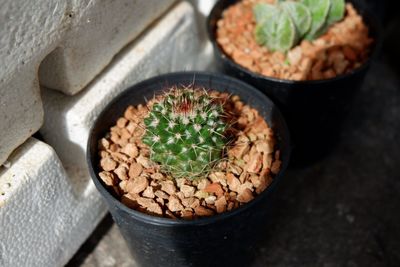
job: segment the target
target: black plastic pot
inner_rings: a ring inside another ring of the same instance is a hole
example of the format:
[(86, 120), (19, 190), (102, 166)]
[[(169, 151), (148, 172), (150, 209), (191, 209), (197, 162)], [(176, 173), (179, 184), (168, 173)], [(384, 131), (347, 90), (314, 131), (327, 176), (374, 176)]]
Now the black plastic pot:
[(271, 98), (278, 106), (284, 115), (290, 129), (293, 145), (293, 149), (291, 165), (303, 166), (323, 157), (333, 148), (340, 135), (341, 124), (349, 112), (356, 94), (360, 89), (369, 67), (371, 59), (376, 55), (380, 42), (380, 24), (378, 19), (366, 13), (367, 6), (364, 1), (351, 1), (363, 17), (370, 30), (370, 34), (375, 40), (373, 52), (369, 60), (359, 68), (347, 74), (341, 75), (331, 79), (311, 81), (296, 81), (279, 79), (265, 76), (253, 72), (236, 63), (226, 55), (216, 41), (216, 23), (221, 17), (223, 11), (229, 6), (239, 1), (237, 0), (219, 0), (213, 8), (207, 21), (208, 34), (214, 48), (214, 53), (217, 65), (220, 71), (240, 79), (253, 85)]
[[(268, 217), (268, 207), (270, 194), (281, 178), (288, 164), (290, 154), (289, 135), (287, 127), (282, 115), (273, 103), (264, 95), (254, 88), (236, 79), (226, 76), (216, 74), (197, 72), (183, 72), (158, 76), (139, 83), (129, 88), (110, 103), (97, 118), (90, 132), (87, 150), (87, 160), (91, 176), (97, 188), (104, 198), (115, 221), (119, 227), (136, 261), (143, 266), (247, 266), (251, 259), (259, 238), (266, 229), (264, 225)], [(281, 170), (269, 187), (252, 201), (245, 205), (232, 211), (210, 217), (189, 221), (155, 217), (131, 209), (122, 204), (105, 186), (99, 178), (99, 161), (97, 143), (122, 114), (128, 105), (136, 105), (140, 103), (145, 103), (145, 98), (150, 99), (168, 87), (174, 85), (189, 85), (193, 83), (198, 86), (239, 95), (243, 101), (259, 111), (275, 132), (283, 163)]]

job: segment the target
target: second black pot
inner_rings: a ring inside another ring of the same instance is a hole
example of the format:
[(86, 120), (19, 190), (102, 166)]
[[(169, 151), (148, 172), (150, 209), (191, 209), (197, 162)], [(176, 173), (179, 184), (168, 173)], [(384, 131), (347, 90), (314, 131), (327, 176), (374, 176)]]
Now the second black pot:
[(229, 6), (239, 1), (237, 0), (220, 0), (215, 5), (208, 18), (207, 25), (209, 37), (213, 45), (215, 57), (219, 70), (253, 85), (271, 98), (278, 106), (284, 115), (290, 129), (293, 145), (291, 165), (303, 166), (316, 161), (324, 156), (333, 148), (340, 136), (340, 130), (344, 119), (351, 109), (355, 95), (360, 89), (370, 65), (371, 58), (375, 56), (380, 45), (380, 24), (377, 18), (367, 13), (367, 6), (364, 1), (356, 0), (350, 1), (362, 16), (370, 31), (370, 35), (374, 38), (375, 42), (370, 59), (359, 68), (347, 74), (330, 79), (313, 81), (295, 81), (278, 79), (257, 74), (237, 64), (224, 53), (216, 41), (217, 22), (221, 17), (224, 10)]
[[(249, 266), (253, 255), (256, 250), (257, 242), (265, 231), (265, 224), (268, 219), (268, 209), (271, 192), (281, 179), (289, 160), (290, 151), (288, 130), (281, 114), (273, 103), (264, 95), (254, 88), (236, 79), (221, 75), (195, 72), (187, 72), (162, 75), (142, 82), (128, 89), (107, 106), (99, 116), (91, 129), (88, 142), (87, 159), (91, 176), (97, 188), (104, 198), (113, 217), (126, 241), (135, 260), (142, 266), (161, 266), (165, 267), (194, 266)], [(144, 98), (151, 99), (154, 94), (161, 93), (166, 87), (176, 85), (192, 85), (203, 87), (239, 95), (243, 101), (258, 110), (272, 128), (277, 138), (277, 145), (281, 152), (282, 168), (269, 187), (252, 201), (235, 210), (210, 217), (189, 221), (155, 217), (131, 209), (122, 204), (105, 186), (99, 178), (99, 161), (97, 143), (122, 114), (128, 105), (136, 105), (140, 103), (145, 103)]]

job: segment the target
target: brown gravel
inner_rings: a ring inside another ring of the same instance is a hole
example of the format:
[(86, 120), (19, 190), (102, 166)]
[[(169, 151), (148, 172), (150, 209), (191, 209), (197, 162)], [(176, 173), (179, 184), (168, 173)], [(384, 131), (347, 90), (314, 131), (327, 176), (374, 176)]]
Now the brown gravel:
[(217, 42), (225, 53), (240, 65), (254, 72), (271, 77), (292, 80), (315, 80), (331, 78), (348, 72), (359, 67), (368, 59), (373, 41), (369, 36), (369, 32), (361, 17), (350, 3), (346, 3), (346, 12), (343, 20), (331, 26), (329, 30), (322, 36), (313, 41), (304, 40), (298, 45), (291, 49), (286, 55), (280, 52), (272, 52), (256, 43), (253, 33), (256, 25), (252, 10), (253, 5), (260, 2), (274, 3), (274, 0), (243, 0), (227, 8), (223, 13), (222, 17), (217, 23)]
[(175, 180), (160, 171), (160, 166), (149, 159), (149, 148), (141, 142), (141, 138), (144, 133), (143, 120), (149, 110), (142, 105), (135, 107), (131, 106), (126, 109), (124, 116), (118, 119), (115, 126), (111, 128), (109, 133), (99, 141), (99, 150), (101, 171), (99, 175), (106, 185), (111, 187), (121, 202), (131, 208), (150, 214), (164, 217), (190, 219), (213, 215), (234, 209), (250, 201), (268, 187), (272, 180), (274, 175), (279, 171), (281, 164), (279, 152), (275, 150), (275, 143), (273, 132), (256, 110), (246, 105), (236, 96), (229, 97), (227, 93), (217, 93), (213, 93), (226, 100), (224, 108), (232, 117), (233, 121), (237, 121), (230, 130), (234, 136), (233, 143), (227, 148), (227, 158), (219, 163), (209, 175), (203, 179), (193, 181), (183, 178)]

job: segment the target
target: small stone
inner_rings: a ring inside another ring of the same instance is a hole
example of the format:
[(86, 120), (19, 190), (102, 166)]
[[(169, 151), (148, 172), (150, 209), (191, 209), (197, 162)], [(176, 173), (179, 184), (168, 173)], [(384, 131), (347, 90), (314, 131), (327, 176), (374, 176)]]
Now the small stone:
[(251, 132), (250, 131), (247, 135), (247, 136), (251, 142), (253, 142), (257, 140), (257, 135), (255, 133)]
[(125, 205), (130, 208), (135, 209), (139, 206), (136, 200), (138, 198), (129, 194), (124, 194), (121, 198), (121, 202)]
[(263, 154), (262, 165), (263, 165), (263, 169), (268, 168), (270, 168), (272, 164), (273, 159), (271, 154)]
[(184, 195), (187, 199), (187, 197), (191, 197), (193, 196), (195, 192), (195, 188), (191, 186), (183, 184), (182, 184), (180, 188), (181, 192), (183, 192)]
[(205, 198), (205, 202), (209, 205), (212, 205), (216, 202), (214, 201), (218, 198), (215, 196), (207, 196), (209, 197)]
[(158, 203), (154, 202), (155, 203), (151, 203), (147, 208), (147, 211), (154, 214), (161, 215), (163, 214), (162, 209)]
[(206, 192), (202, 190), (200, 190), (195, 193), (195, 197), (197, 197), (199, 199), (204, 199), (210, 195)]
[(127, 189), (129, 193), (135, 193), (137, 194), (145, 190), (149, 184), (147, 178), (143, 176), (139, 176), (139, 177), (133, 179), (129, 179), (126, 188)]
[(168, 199), (169, 197), (169, 195), (163, 191), (159, 190), (158, 190), (154, 192), (155, 196), (156, 196), (162, 199)]
[(157, 197), (156, 200), (157, 204), (158, 203), (163, 207), (165, 204), (165, 202), (163, 198), (161, 198)]
[(233, 191), (238, 192), (239, 188), (239, 187), (241, 184), (239, 179), (235, 177), (232, 173), (228, 173), (227, 176), (227, 182), (229, 189)]
[(197, 189), (202, 190), (204, 190), (209, 183), (210, 185), (210, 183), (207, 179), (204, 179), (200, 180), (200, 181), (197, 186)]
[(129, 170), (129, 174), (128, 172), (130, 178), (134, 178), (139, 176), (142, 173), (143, 169), (142, 165), (138, 163), (132, 163), (130, 166)]
[(127, 130), (132, 136), (136, 127), (136, 124), (132, 122), (129, 122), (127, 126), (126, 127)]
[(129, 192), (128, 191), (126, 188), (127, 184), (128, 184), (128, 180), (122, 180), (119, 184), (119, 188), (125, 193)]
[(225, 197), (223, 196), (219, 198), (215, 201), (214, 205), (215, 204), (216, 209), (217, 213), (222, 213), (226, 211), (227, 207), (227, 202)]
[(238, 191), (239, 194), (241, 194), (244, 190), (249, 189), (251, 191), (253, 191), (253, 184), (251, 182), (247, 181), (246, 182), (240, 185)]
[(136, 108), (132, 106), (130, 106), (125, 110), (124, 115), (124, 117), (127, 119), (132, 121), (136, 119), (137, 115), (136, 117), (137, 112)]
[(202, 206), (199, 206), (194, 209), (196, 215), (199, 216), (211, 216), (215, 213), (213, 211)]
[(169, 195), (173, 195), (176, 191), (176, 188), (173, 182), (174, 181), (162, 181), (160, 182), (161, 188), (161, 190), (169, 194)]
[(113, 174), (107, 171), (102, 171), (104, 172), (100, 172), (99, 175), (101, 179), (107, 186), (111, 186), (115, 185), (115, 179)]
[(168, 204), (167, 205), (169, 210), (173, 212), (175, 212), (180, 211), (184, 209), (184, 207), (181, 203), (179, 199), (175, 196), (170, 196), (168, 200)]
[(249, 175), (247, 171), (246, 171), (242, 172), (242, 173), (239, 178), (240, 183), (244, 183), (248, 176)]
[(140, 205), (143, 207), (147, 207), (148, 206), (152, 203), (154, 203), (154, 200), (153, 199), (145, 198), (138, 196), (140, 197), (136, 197), (135, 199), (138, 203)]
[(128, 180), (129, 178), (127, 174), (127, 168), (125, 166), (121, 165), (113, 171), (117, 176), (120, 180)]
[(250, 158), (245, 168), (249, 173), (255, 173), (259, 172), (262, 166), (262, 157), (261, 153), (258, 153), (254, 146), (254, 150), (253, 147), (250, 152)]
[(154, 198), (155, 196), (154, 192), (153, 191), (153, 187), (149, 186), (143, 191), (142, 196), (148, 198)]
[(160, 206), (152, 199), (140, 197), (139, 196), (136, 200), (139, 205), (143, 207), (148, 211), (151, 213), (162, 215), (162, 210)]
[(186, 185), (187, 181), (185, 178), (177, 178), (179, 179), (175, 179), (176, 184), (179, 189), (180, 187), (181, 189), (182, 185)]
[(229, 171), (236, 175), (240, 175), (241, 174), (243, 170), (238, 166), (234, 164), (230, 164), (229, 169)]
[(287, 57), (291, 65), (295, 65), (299, 64), (299, 63), (302, 58), (302, 51), (301, 47), (298, 46), (288, 52), (287, 55)]
[(194, 208), (201, 204), (200, 203), (199, 199), (198, 199), (194, 197), (189, 197), (191, 198), (185, 198), (181, 199), (182, 204), (186, 207), (193, 208)]
[(185, 198), (184, 193), (180, 191), (179, 191), (175, 194), (180, 200), (181, 198), (181, 200)]
[(353, 49), (349, 46), (344, 46), (343, 49), (343, 53), (346, 58), (351, 61), (356, 61), (357, 59), (357, 55)]
[(120, 128), (124, 128), (126, 125), (128, 121), (126, 118), (122, 117), (118, 119), (116, 124), (118, 128), (119, 127)]
[(166, 210), (165, 213), (167, 216), (168, 217), (173, 218), (171, 219), (176, 219), (177, 218), (174, 214), (174, 213), (169, 210)]
[(164, 179), (164, 175), (161, 173), (154, 173), (150, 175), (151, 178), (155, 180), (160, 180)]
[(107, 158), (102, 158), (100, 162), (100, 166), (106, 171), (110, 171), (114, 170), (117, 166), (117, 162), (115, 161), (110, 157), (105, 157)]
[(273, 152), (274, 150), (272, 145), (271, 147), (271, 143), (270, 143), (265, 140), (257, 140), (255, 143), (255, 145), (257, 152), (262, 153), (266, 153), (268, 154)]
[(312, 60), (309, 58), (303, 58), (300, 63), (299, 68), (302, 72), (303, 73), (309, 73), (311, 69), (312, 65)]
[(212, 183), (208, 185), (207, 186), (204, 190), (206, 192), (215, 194), (217, 197), (221, 197), (224, 193), (223, 189), (222, 188), (220, 183)]
[(130, 137), (131, 139), (131, 135), (126, 128), (122, 128), (124, 129), (121, 129), (121, 138), (119, 143), (121, 147), (124, 147), (128, 144)]
[(190, 220), (194, 218), (193, 217), (194, 215), (192, 210), (190, 209), (184, 209), (186, 210), (182, 210), (181, 213), (181, 217), (184, 219)]
[(110, 143), (106, 138), (102, 138), (101, 140), (100, 138), (99, 145), (99, 149), (103, 149), (105, 150), (109, 149), (110, 145)]
[(100, 158), (103, 158), (110, 157), (110, 156), (109, 152), (105, 151), (106, 150), (101, 150), (99, 153)]
[[(241, 142), (239, 141), (237, 142), (236, 142), (233, 148), (232, 148), (228, 151), (228, 155), (231, 157), (234, 157), (238, 159), (241, 159), (243, 155), (247, 153), (248, 152), (250, 148), (249, 143), (245, 142)], [(246, 137), (246, 141), (248, 140)]]
[(246, 188), (239, 194), (238, 193), (237, 200), (241, 202), (246, 203), (252, 200), (253, 199), (254, 199), (253, 195), (250, 189)]
[(142, 155), (138, 155), (140, 156), (136, 158), (137, 163), (139, 163), (145, 168), (150, 168), (152, 165), (151, 161), (147, 158)]
[(128, 163), (130, 162), (129, 158), (125, 155), (121, 153), (117, 152), (113, 152), (110, 154), (113, 159), (119, 162), (123, 162)]
[(119, 148), (120, 147), (116, 144), (110, 144), (110, 146), (109, 151), (112, 152), (116, 152)]
[(334, 78), (336, 75), (335, 71), (331, 69), (329, 69), (323, 72), (323, 74), (324, 78), (327, 79)]
[(139, 154), (138, 148), (137, 148), (135, 144), (131, 143), (127, 143), (121, 150), (121, 152), (127, 155), (132, 158), (136, 158)]
[(225, 186), (227, 185), (226, 180), (225, 173), (221, 172), (214, 172), (209, 175), (210, 180), (214, 183), (219, 183), (223, 186)]
[(258, 175), (253, 174), (253, 175), (250, 176), (250, 180), (254, 187), (257, 188), (258, 188), (264, 184), (265, 184), (265, 177)]

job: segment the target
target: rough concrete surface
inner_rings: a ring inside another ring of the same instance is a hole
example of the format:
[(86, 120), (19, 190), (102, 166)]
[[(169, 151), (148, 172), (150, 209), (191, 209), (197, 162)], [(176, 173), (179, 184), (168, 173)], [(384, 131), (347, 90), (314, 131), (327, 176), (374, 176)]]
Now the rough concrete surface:
[(175, 0), (162, 0), (164, 1), (150, 0), (145, 1), (137, 0), (107, 1), (106, 0), (94, 0), (90, 1), (77, 1), (77, 4), (72, 6), (68, 14), (73, 22), (62, 41), (53, 52), (48, 55), (40, 65), (39, 73), (41, 84), (46, 87), (58, 90), (70, 95), (75, 94), (80, 91), (98, 74), (109, 64), (115, 54), (124, 46), (131, 41), (142, 32), (145, 28), (155, 20), (172, 5)]
[(69, 22), (65, 14), (68, 8), (68, 1), (48, 1), (44, 0), (32, 1), (23, 1), (5, 0), (1, 2), (0, 15), (0, 58), (1, 62), (0, 77), (0, 165), (4, 163), (13, 150), (23, 143), (35, 132), (39, 129), (43, 121), (43, 111), (39, 88), (39, 82), (37, 78), (37, 72), (40, 63), (45, 56), (53, 50), (57, 42), (59, 42)]
[(49, 0), (24, 1), (6, 0), (1, 2), (0, 17), (0, 58), (1, 62), (0, 75), (0, 139), (0, 165), (4, 163), (13, 150), (23, 143), (40, 128), (43, 122), (43, 110), (39, 85), (38, 72), (40, 77), (40, 82), (48, 87), (60, 90), (68, 94), (74, 94), (83, 89), (112, 59), (115, 54), (125, 45), (136, 37), (150, 24), (171, 6), (175, 0), (152, 1), (128, 0), (118, 1), (96, 0), (87, 1)]
[(39, 266), (43, 267), (50, 266), (61, 266), (66, 263), (90, 234), (94, 226), (105, 214), (103, 203), (99, 198), (94, 201), (84, 196), (77, 197), (74, 193), (69, 180), (54, 150), (49, 145), (30, 137), (26, 142), (12, 153), (9, 159), (9, 167), (0, 167), (0, 266)]
[[(340, 142), (329, 156), (311, 166), (301, 169), (290, 169), (271, 200), (271, 219), (265, 226), (265, 232), (259, 233), (265, 238), (255, 260), (249, 266), (257, 267), (266, 266), (318, 266), (327, 267), (344, 266), (353, 267), (360, 266), (395, 267), (400, 265), (400, 169), (399, 165), (400, 149), (400, 64), (390, 60), (392, 51), (386, 50), (372, 66), (362, 89), (356, 99), (353, 110), (345, 123)], [(120, 233), (110, 217), (106, 217), (96, 231), (70, 262), (68, 266), (94, 267), (117, 266), (137, 266), (129, 254)]]

